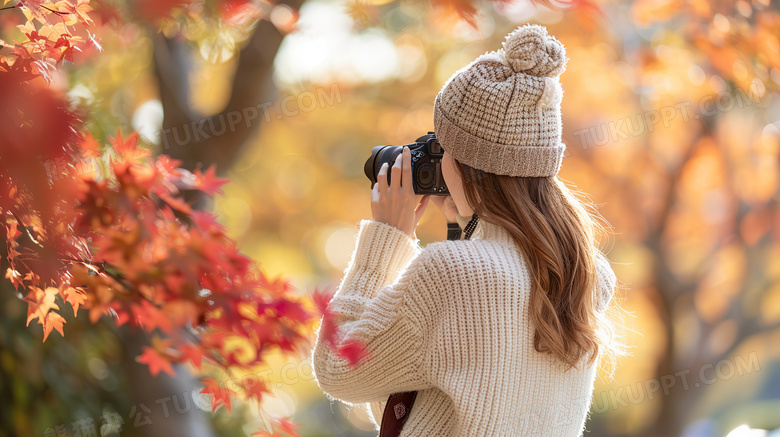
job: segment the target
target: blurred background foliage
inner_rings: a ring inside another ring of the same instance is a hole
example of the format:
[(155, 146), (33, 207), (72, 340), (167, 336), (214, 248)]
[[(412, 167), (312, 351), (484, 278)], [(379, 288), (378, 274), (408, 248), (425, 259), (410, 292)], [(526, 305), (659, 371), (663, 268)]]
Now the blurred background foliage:
[[(629, 315), (621, 321), (632, 354), (620, 362), (613, 379), (599, 378), (587, 430), (591, 436), (721, 436), (742, 423), (766, 429), (780, 428), (780, 212), (778, 205), (780, 168), (780, 17), (777, 4), (766, 0), (740, 1), (668, 0), (600, 1), (562, 10), (519, 0), (509, 4), (479, 3), (474, 28), (450, 10), (432, 8), (427, 2), (375, 0), (363, 2), (308, 0), (272, 9), (267, 20), (249, 28), (209, 19), (207, 7), (162, 24), (150, 20), (132, 3), (100, 2), (96, 8), (106, 26), (100, 35), (105, 52), (66, 70), (53, 85), (66, 89), (73, 102), (90, 113), (86, 127), (103, 139), (118, 127), (138, 130), (149, 148), (184, 159), (188, 167), (213, 163), (232, 181), (214, 207), (243, 252), (257, 260), (268, 274), (286, 276), (303, 295), (318, 287), (336, 287), (354, 246), (358, 220), (370, 217), (369, 186), (362, 167), (374, 144), (405, 144), (432, 129), (433, 98), (449, 76), (482, 53), (496, 49), (510, 30), (529, 21), (542, 24), (566, 46), (570, 62), (562, 77), (564, 142), (569, 146), (560, 176), (588, 194), (615, 232), (603, 242), (623, 287), (618, 297)], [(117, 412), (124, 420), (120, 435), (183, 435), (246, 435), (261, 419), (242, 405), (213, 415), (192, 396), (185, 412), (164, 414), (165, 397), (185, 398), (200, 386), (188, 378), (149, 377), (135, 361), (138, 339), (110, 324), (69, 321), (70, 335), (40, 344), (41, 328), (24, 328), (24, 306), (3, 283), (0, 355), (1, 436), (76, 435), (115, 435), (105, 412)], [(266, 372), (275, 381), (277, 398), (263, 406), (271, 412), (293, 415), (302, 436), (375, 436), (364, 412), (328, 400), (312, 379), (308, 362), (279, 359)], [(424, 244), (445, 238), (444, 220), (433, 207), (424, 217), (417, 235)], [(192, 122), (227, 120), (231, 111), (242, 115), (235, 127), (218, 136), (219, 124), (204, 124), (210, 138), (196, 142)], [(16, 19), (8, 12), (0, 13), (0, 26), (7, 37)], [(149, 407), (152, 425), (138, 426), (142, 403)], [(726, 371), (747, 361), (747, 372)], [(93, 417), (97, 434), (82, 427)], [(286, 33), (299, 12), (296, 30)]]

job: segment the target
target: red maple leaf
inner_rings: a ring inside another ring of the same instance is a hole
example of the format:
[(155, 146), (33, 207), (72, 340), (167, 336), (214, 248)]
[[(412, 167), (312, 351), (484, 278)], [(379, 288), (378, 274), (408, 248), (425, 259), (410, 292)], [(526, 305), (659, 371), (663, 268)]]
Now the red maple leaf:
[(288, 299), (280, 299), (275, 301), (273, 305), (276, 310), (276, 314), (280, 317), (285, 317), (295, 322), (306, 323), (310, 320), (311, 314), (305, 310), (301, 304)]
[(179, 360), (183, 362), (188, 361), (192, 363), (197, 369), (201, 369), (202, 359), (204, 356), (203, 352), (201, 348), (194, 345), (186, 344), (178, 348), (182, 353), (182, 354)]
[(220, 233), (227, 231), (225, 227), (217, 221), (217, 216), (211, 212), (199, 210), (195, 210), (190, 213), (190, 217), (194, 224), (204, 233), (209, 233), (213, 232)]
[(329, 304), (335, 292), (329, 291), (330, 286), (322, 290), (315, 289), (312, 295), (312, 299), (318, 312), (319, 312), (322, 317), (321, 326), (320, 325), (318, 336), (327, 344), (334, 344), (338, 328), (334, 320), (335, 315), (329, 308)]
[(355, 366), (362, 359), (369, 355), (365, 345), (365, 343), (361, 340), (352, 338), (348, 338), (336, 347), (336, 354), (347, 360), (350, 366)]
[(200, 169), (196, 169), (194, 173), (197, 182), (195, 187), (212, 197), (215, 193), (223, 194), (221, 186), (229, 182), (229, 180), (216, 177), (215, 166), (211, 165), (208, 169), (205, 174), (200, 171)]
[(156, 165), (158, 169), (162, 173), (167, 176), (177, 177), (181, 175), (177, 168), (181, 165), (182, 161), (174, 159), (172, 159), (167, 155), (159, 155), (157, 158)]
[(331, 301), (335, 293), (330, 290), (330, 286), (321, 289), (320, 291), (317, 287), (312, 294), (312, 299), (316, 307), (320, 314), (324, 315), (330, 313), (329, 309), (328, 309), (330, 301)]

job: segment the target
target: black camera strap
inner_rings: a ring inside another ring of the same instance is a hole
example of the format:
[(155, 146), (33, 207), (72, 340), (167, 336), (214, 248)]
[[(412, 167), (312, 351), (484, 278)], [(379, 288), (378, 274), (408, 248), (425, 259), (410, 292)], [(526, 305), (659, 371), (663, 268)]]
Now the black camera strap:
[(448, 228), (447, 231), (447, 240), (461, 240), (462, 230), (458, 223), (447, 223)]
[(471, 219), (467, 224), (464, 229), (465, 235), (464, 239), (468, 241), (471, 237), (480, 219), (476, 213), (474, 213)]
[(448, 226), (447, 233), (447, 240), (460, 240), (464, 230), (465, 232), (465, 240), (469, 240), (471, 237), (479, 221), (477, 214), (473, 214), (469, 222), (465, 225), (465, 229), (461, 229), (459, 222), (448, 222), (447, 225)]

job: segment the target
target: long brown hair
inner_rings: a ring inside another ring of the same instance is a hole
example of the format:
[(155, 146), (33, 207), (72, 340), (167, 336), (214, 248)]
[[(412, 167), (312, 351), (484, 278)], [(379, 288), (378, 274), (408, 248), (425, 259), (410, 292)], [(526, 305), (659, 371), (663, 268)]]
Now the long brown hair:
[(534, 343), (535, 350), (552, 354), (571, 367), (576, 366), (585, 355), (589, 364), (595, 363), (601, 352), (608, 352), (611, 359), (619, 353), (608, 316), (597, 309), (600, 296), (596, 266), (597, 248), (597, 229), (601, 228), (597, 214), (588, 202), (582, 202), (556, 177), (516, 177), (497, 175), (476, 169), (455, 160), (455, 166), (461, 175), (465, 197), (476, 214), (483, 220), (501, 226), (509, 232), (524, 256), (532, 277), (529, 310), (530, 318), (535, 328)]

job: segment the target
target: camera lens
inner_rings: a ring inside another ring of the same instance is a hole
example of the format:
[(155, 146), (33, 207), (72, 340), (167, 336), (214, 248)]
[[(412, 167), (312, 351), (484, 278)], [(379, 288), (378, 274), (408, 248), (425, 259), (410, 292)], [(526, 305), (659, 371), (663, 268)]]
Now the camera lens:
[(431, 164), (426, 162), (421, 164), (416, 167), (415, 172), (415, 178), (417, 182), (418, 188), (425, 189), (430, 189), (433, 185), (435, 181), (435, 169)]
[(377, 182), (377, 176), (382, 164), (387, 163), (389, 167), (387, 175), (389, 185), (390, 181), (391, 170), (397, 156), (401, 154), (403, 150), (403, 146), (374, 146), (371, 155), (364, 165), (364, 172), (365, 174), (371, 182), (372, 186)]

